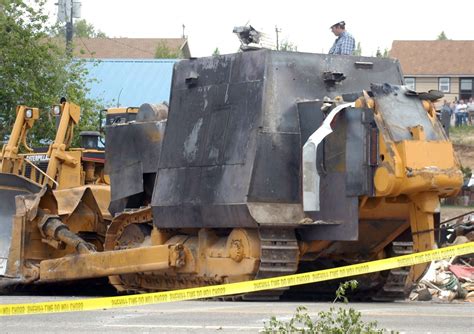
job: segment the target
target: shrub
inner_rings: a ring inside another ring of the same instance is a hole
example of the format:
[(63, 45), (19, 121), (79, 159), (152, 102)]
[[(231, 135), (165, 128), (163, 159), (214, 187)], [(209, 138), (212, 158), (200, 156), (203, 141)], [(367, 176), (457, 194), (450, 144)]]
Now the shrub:
[[(269, 322), (264, 324), (264, 328), (263, 333), (301, 333), (308, 334), (312, 333), (325, 334), (381, 334), (389, 332), (384, 329), (377, 329), (377, 321), (368, 322), (364, 322), (361, 317), (361, 313), (352, 308), (332, 307), (327, 311), (323, 311), (319, 312), (316, 320), (311, 319), (307, 312), (307, 308), (302, 306), (297, 307), (296, 312), (290, 320), (285, 322), (277, 319), (275, 316), (272, 316)], [(340, 284), (336, 292), (336, 297), (333, 303), (339, 300), (346, 304), (349, 301), (345, 295), (347, 288), (353, 290), (357, 288), (357, 281), (351, 280)], [(394, 333), (392, 330), (390, 333)]]

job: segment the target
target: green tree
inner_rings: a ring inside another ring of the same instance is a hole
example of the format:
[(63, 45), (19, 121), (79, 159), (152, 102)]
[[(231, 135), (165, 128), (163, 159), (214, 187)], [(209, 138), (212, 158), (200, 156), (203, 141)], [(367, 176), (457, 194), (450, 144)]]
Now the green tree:
[(362, 56), (362, 51), (360, 42), (358, 42), (357, 45), (356, 49), (354, 51), (354, 55), (357, 56)]
[(102, 38), (107, 37), (105, 33), (99, 30), (96, 31), (95, 27), (90, 23), (88, 23), (85, 19), (81, 19), (74, 22), (74, 32), (75, 36), (85, 38)]
[(296, 52), (297, 50), (297, 45), (287, 40), (283, 40), (279, 46), (279, 50), (282, 51), (291, 51)]
[[(103, 32), (96, 29), (93, 24), (89, 23), (84, 19), (74, 21), (74, 26), (73, 28), (75, 37), (86, 38), (105, 38), (108, 36)], [(66, 30), (65, 25), (59, 25), (52, 28), (50, 35), (54, 37), (60, 37), (64, 38)]]
[(216, 47), (217, 48), (213, 51), (212, 55), (215, 56), (219, 56), (220, 54), (220, 52), (218, 48)]
[(169, 48), (167, 44), (163, 41), (160, 41), (157, 46), (155, 52), (155, 58), (162, 59), (182, 59), (183, 57), (181, 50), (173, 50)]
[(448, 39), (444, 31), (443, 31), (437, 36), (437, 40), (448, 40)]
[(46, 0), (0, 0), (2, 11), (0, 11), (0, 142), (10, 133), (15, 117), (15, 109), (17, 105), (22, 104), (41, 108), (41, 115), (30, 133), (29, 140), (31, 145), (45, 144), (54, 137), (55, 130), (54, 121), (49, 112), (51, 105), (59, 102), (60, 97), (64, 97), (82, 107), (82, 114), (79, 129), (75, 130), (76, 135), (82, 130), (98, 128), (98, 115), (96, 111), (100, 109), (98, 102), (87, 98), (87, 72), (82, 62), (74, 60), (67, 55), (64, 47), (60, 47), (50, 39), (52, 28), (47, 22), (48, 18), (44, 9)]
[(383, 54), (381, 51), (379, 47), (378, 46), (376, 53), (376, 57), (381, 58), (385, 58), (389, 57), (389, 51), (386, 47), (383, 52)]

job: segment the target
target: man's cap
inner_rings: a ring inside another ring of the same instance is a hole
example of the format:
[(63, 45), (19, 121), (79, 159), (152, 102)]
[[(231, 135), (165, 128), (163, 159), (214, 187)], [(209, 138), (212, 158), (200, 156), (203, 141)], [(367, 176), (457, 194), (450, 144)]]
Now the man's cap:
[(329, 28), (331, 28), (339, 26), (343, 28), (345, 28), (345, 21), (340, 21), (334, 24)]

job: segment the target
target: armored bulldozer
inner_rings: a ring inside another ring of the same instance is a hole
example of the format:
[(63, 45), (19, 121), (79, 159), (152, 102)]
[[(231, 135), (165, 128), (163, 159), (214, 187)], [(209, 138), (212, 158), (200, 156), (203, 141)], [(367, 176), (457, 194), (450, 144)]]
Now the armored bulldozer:
[[(111, 180), (111, 200), (109, 210), (114, 218), (107, 229), (103, 251), (70, 249), (69, 256), (22, 259), (30, 264), (29, 282), (52, 282), (107, 276), (118, 291), (158, 291), (279, 276), (313, 268), (322, 268), (383, 258), (401, 252), (426, 250), (435, 247), (434, 233), (440, 198), (457, 194), (462, 183), (462, 174), (451, 144), (437, 119), (433, 101), (404, 87), (402, 73), (397, 60), (387, 59), (259, 50), (214, 57), (184, 60), (174, 65), (168, 119), (154, 109), (142, 106), (133, 121), (109, 122), (106, 131), (106, 168)], [(23, 216), (26, 223), (55, 239), (54, 227), (61, 223), (52, 204), (46, 214), (42, 208), (51, 196), (49, 189), (45, 189), (16, 212), (15, 218)], [(410, 270), (374, 274), (363, 284), (368, 291), (402, 291), (425, 270), (423, 265)], [(273, 290), (241, 297), (277, 299), (285, 290)], [(26, 275), (19, 270), (17, 276), (26, 281)]]

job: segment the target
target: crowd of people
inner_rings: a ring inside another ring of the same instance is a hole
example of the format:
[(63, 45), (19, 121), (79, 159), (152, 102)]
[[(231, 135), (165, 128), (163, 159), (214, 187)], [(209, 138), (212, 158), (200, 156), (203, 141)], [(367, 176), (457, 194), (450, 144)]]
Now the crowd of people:
[(443, 105), (440, 111), (443, 114), (449, 114), (451, 121), (451, 125), (458, 127), (464, 125), (474, 125), (474, 102), (472, 96), (467, 102), (463, 100), (457, 100), (453, 102), (449, 103), (445, 100)]

